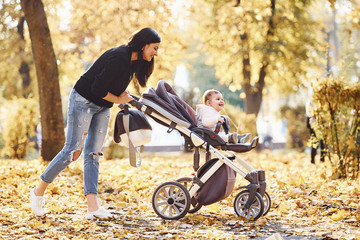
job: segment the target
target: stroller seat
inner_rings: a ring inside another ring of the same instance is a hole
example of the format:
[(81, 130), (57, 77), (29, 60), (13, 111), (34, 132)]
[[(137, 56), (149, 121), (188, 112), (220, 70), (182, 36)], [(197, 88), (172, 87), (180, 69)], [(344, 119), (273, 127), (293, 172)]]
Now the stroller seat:
[(190, 129), (194, 132), (200, 136), (203, 137), (206, 142), (211, 145), (217, 148), (224, 150), (238, 152), (246, 152), (251, 150), (257, 146), (258, 142), (258, 137), (254, 138), (251, 143), (237, 143), (235, 144), (227, 143), (215, 132), (207, 128), (200, 127), (197, 127)]

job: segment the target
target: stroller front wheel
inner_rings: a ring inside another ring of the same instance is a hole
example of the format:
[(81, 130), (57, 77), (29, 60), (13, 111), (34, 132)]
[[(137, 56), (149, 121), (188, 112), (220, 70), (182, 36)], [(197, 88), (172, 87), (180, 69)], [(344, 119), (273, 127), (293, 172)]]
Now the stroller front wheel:
[(190, 207), (190, 196), (188, 190), (181, 183), (175, 182), (167, 182), (160, 185), (155, 191), (152, 198), (152, 205), (154, 210), (157, 215), (164, 219), (169, 220), (176, 220), (184, 217), (187, 213)]
[(234, 208), (237, 215), (245, 218), (250, 220), (251, 219), (256, 220), (263, 215), (264, 209), (264, 203), (263, 199), (259, 193), (257, 192), (255, 193), (255, 197), (248, 210), (245, 206), (250, 196), (250, 191), (248, 190), (244, 190), (239, 193), (236, 197), (234, 201)]

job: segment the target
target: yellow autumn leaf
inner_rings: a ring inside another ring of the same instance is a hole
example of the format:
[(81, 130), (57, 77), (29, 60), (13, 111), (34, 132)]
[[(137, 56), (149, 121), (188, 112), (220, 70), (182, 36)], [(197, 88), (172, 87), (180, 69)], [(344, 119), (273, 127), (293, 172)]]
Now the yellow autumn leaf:
[(311, 223), (312, 224), (317, 224), (318, 222), (318, 216), (314, 215), (311, 215), (309, 220)]
[(218, 212), (221, 208), (221, 206), (217, 203), (216, 203), (206, 206), (206, 209), (210, 212)]
[(32, 228), (36, 228), (34, 229), (38, 228), (43, 225), (43, 221), (41, 220), (36, 220), (38, 221), (33, 221), (29, 223), (29, 226)]
[(332, 214), (331, 219), (334, 221), (339, 221), (345, 218), (346, 217), (346, 213), (345, 210), (338, 210), (336, 213)]
[(289, 208), (289, 203), (285, 202), (282, 202), (282, 204), (281, 202), (278, 208), (278, 209), (280, 212), (287, 213)]
[(192, 219), (195, 220), (199, 221), (200, 222), (204, 220), (206, 218), (202, 215), (194, 215)]
[(358, 207), (356, 211), (356, 213), (355, 217), (357, 221), (360, 221), (360, 207)]
[(49, 211), (61, 212), (63, 208), (62, 207), (58, 205), (55, 205), (48, 208)]

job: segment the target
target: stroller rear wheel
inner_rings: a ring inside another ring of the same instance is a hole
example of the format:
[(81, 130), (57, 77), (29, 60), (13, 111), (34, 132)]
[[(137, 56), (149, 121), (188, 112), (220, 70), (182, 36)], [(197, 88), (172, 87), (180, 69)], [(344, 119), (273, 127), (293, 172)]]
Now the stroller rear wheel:
[(269, 212), (271, 205), (271, 200), (270, 195), (266, 192), (265, 192), (263, 197), (264, 205), (264, 209), (263, 216), (264, 216)]
[[(194, 180), (190, 177), (183, 177), (176, 180), (176, 182), (178, 182), (185, 186), (188, 191), (190, 191), (190, 188), (193, 186), (192, 182)], [(192, 199), (191, 197), (191, 202), (190, 207), (188, 211), (190, 213), (194, 213), (198, 211), (202, 206), (201, 204), (197, 203), (194, 197)]]
[(187, 213), (190, 207), (190, 196), (188, 190), (181, 184), (177, 182), (167, 182), (160, 185), (155, 191), (152, 198), (152, 205), (154, 210), (157, 215), (164, 219), (171, 220), (176, 220), (184, 217)]
[(255, 197), (249, 208), (245, 208), (245, 206), (250, 196), (250, 191), (248, 190), (244, 190), (239, 193), (236, 197), (234, 201), (234, 208), (237, 215), (249, 219), (253, 218), (253, 220), (256, 220), (263, 215), (264, 209), (264, 203), (263, 199), (259, 193), (257, 192), (255, 193)]

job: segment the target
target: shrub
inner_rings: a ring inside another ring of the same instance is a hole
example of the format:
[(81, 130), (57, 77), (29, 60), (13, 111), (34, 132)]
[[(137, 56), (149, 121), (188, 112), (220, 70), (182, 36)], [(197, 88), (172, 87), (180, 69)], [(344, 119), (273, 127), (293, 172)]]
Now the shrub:
[(286, 119), (287, 124), (287, 136), (286, 147), (289, 148), (298, 149), (302, 151), (305, 148), (307, 139), (309, 138), (309, 131), (306, 126), (305, 106), (301, 105), (296, 107), (284, 106), (280, 107), (280, 117)]
[(13, 100), (6, 100), (1, 110), (2, 112), (2, 118), (1, 118), (3, 146), (0, 152), (1, 157), (7, 157), (11, 159), (23, 159), (27, 154), (31, 148), (35, 143), (30, 142), (30, 138), (34, 137), (36, 134), (36, 126), (38, 122), (38, 105), (35, 99), (14, 98)]
[(313, 97), (314, 113), (316, 118), (315, 129), (318, 138), (322, 138), (329, 150), (328, 156), (333, 169), (333, 176), (336, 178), (343, 178), (347, 177), (354, 178), (358, 177), (360, 171), (359, 167), (360, 163), (359, 157), (360, 151), (359, 143), (360, 127), (360, 83), (349, 83), (339, 80), (329, 78), (317, 82), (313, 84), (314, 93)]

